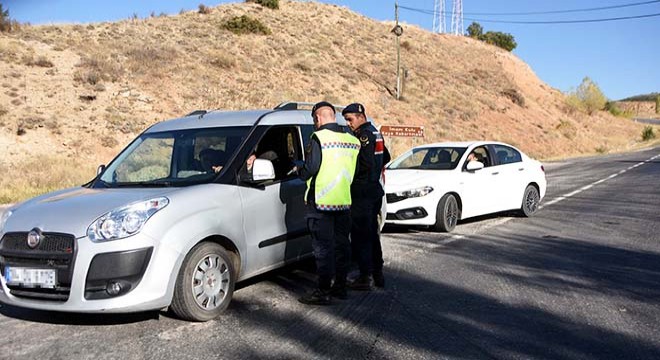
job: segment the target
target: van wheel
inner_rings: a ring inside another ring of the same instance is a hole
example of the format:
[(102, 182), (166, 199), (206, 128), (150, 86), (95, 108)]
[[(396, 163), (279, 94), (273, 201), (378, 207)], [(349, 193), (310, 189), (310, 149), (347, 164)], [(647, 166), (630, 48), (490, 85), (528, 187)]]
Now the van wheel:
[(437, 207), (436, 216), (436, 222), (433, 228), (437, 231), (444, 232), (451, 232), (455, 227), (460, 217), (460, 210), (456, 199), (454, 195), (450, 194), (445, 194), (440, 200)]
[(217, 243), (205, 242), (195, 246), (185, 258), (179, 273), (175, 287), (173, 299), (170, 308), (180, 318), (191, 321), (207, 321), (216, 318), (228, 307), (233, 294), (235, 282), (235, 273), (231, 257), (225, 249)]

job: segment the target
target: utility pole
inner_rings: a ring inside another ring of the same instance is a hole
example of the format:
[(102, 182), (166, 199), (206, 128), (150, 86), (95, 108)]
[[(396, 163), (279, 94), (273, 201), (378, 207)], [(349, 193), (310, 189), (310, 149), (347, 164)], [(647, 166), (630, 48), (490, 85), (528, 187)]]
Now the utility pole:
[(399, 100), (401, 95), (401, 88), (400, 65), (400, 39), (399, 39), (403, 32), (403, 28), (399, 25), (398, 6), (398, 1), (395, 1), (395, 21), (396, 25), (392, 30), (396, 37), (397, 62), (397, 76), (396, 95), (396, 99)]

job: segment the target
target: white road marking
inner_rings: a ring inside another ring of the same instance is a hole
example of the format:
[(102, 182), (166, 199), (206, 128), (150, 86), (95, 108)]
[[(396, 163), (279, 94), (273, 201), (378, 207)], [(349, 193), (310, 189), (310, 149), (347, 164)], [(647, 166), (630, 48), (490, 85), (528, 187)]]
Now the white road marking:
[(612, 179), (629, 171), (652, 161), (660, 156), (660, 153), (644, 161), (638, 163), (605, 178), (592, 183), (572, 192), (558, 197), (552, 200), (547, 202), (538, 208), (541, 209), (559, 202), (576, 195), (580, 193), (606, 181)]
[[(548, 206), (552, 205), (576, 195), (606, 181), (614, 178), (622, 174), (639, 166), (646, 164), (659, 157), (659, 154), (644, 161), (636, 164), (609, 176), (582, 187), (567, 194), (558, 197), (552, 200), (545, 202), (543, 205), (539, 206), (539, 210)], [(436, 245), (427, 246), (428, 248), (435, 249), (446, 245), (463, 239), (471, 235), (477, 235), (493, 227), (504, 224), (514, 219), (515, 218), (510, 217), (506, 218), (502, 218), (495, 220), (480, 228), (475, 232), (471, 234), (457, 234), (452, 236)]]

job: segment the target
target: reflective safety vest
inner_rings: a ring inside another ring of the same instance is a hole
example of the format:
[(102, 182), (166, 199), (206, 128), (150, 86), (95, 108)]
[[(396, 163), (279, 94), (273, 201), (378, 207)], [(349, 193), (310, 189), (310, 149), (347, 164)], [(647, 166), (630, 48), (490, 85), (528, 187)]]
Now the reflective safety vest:
[[(360, 147), (360, 143), (357, 138), (347, 133), (342, 133), (324, 129), (319, 131), (314, 132), (312, 136), (316, 136), (319, 141), (321, 147), (322, 161), (318, 172), (315, 177), (315, 198), (316, 209), (323, 211), (338, 211), (350, 209), (351, 201), (351, 193), (350, 189), (356, 166)], [(307, 182), (307, 190), (308, 192), (311, 185), (312, 177)], [(307, 192), (304, 198), (307, 199)]]

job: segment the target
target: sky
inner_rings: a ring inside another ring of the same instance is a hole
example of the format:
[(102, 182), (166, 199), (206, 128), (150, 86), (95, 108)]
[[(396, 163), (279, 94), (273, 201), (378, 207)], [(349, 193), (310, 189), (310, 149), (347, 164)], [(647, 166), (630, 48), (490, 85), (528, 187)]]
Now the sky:
[[(656, 14), (660, 14), (660, 1), (638, 0), (565, 0), (543, 1), (521, 0), (463, 0), (464, 29), (476, 18), (486, 31), (500, 31), (512, 34), (518, 45), (513, 52), (528, 64), (541, 79), (550, 85), (565, 92), (576, 88), (585, 76), (596, 82), (609, 99), (616, 100), (635, 95), (660, 92), (660, 16), (615, 21), (563, 24), (520, 24), (494, 23), (485, 21), (558, 21), (614, 18)], [(110, 1), (68, 0), (0, 0), (4, 8), (9, 9), (10, 17), (19, 21), (34, 24), (102, 22), (129, 18), (135, 14), (142, 18), (154, 13), (177, 14), (181, 9), (190, 10), (196, 9), (201, 2), (208, 6), (238, 1), (165, 0), (114, 0)], [(322, 2), (345, 6), (368, 17), (380, 20), (394, 20), (394, 0), (323, 0)], [(401, 8), (399, 16), (401, 22), (416, 25), (431, 30), (433, 25), (433, 15)], [(431, 11), (434, 7), (434, 0), (399, 0), (399, 6)], [(514, 13), (547, 12), (610, 7), (637, 3), (647, 3), (634, 6), (619, 7), (605, 10), (522, 15), (500, 15)], [(451, 12), (453, 0), (445, 0), (446, 11)], [(446, 23), (450, 23), (451, 15), (447, 14)]]

